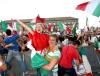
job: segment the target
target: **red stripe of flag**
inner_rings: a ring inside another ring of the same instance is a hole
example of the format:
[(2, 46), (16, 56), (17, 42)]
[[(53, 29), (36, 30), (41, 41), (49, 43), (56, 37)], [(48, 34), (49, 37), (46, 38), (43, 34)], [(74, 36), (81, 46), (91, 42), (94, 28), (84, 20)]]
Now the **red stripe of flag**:
[(76, 8), (76, 10), (80, 10), (84, 11), (89, 2), (84, 2), (86, 3), (79, 4)]
[(36, 18), (36, 23), (45, 23), (45, 19), (44, 18), (40, 18), (39, 14)]

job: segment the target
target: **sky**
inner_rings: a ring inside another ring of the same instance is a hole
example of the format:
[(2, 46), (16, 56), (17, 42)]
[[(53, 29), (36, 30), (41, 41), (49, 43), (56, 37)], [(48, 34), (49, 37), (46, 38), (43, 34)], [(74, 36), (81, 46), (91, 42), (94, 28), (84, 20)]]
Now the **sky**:
[(74, 17), (79, 18), (79, 28), (83, 28), (86, 24), (86, 17), (90, 18), (89, 19), (89, 26), (97, 26), (100, 24), (94, 24), (97, 23), (98, 20), (100, 20), (100, 17), (99, 19), (89, 14), (82, 12), (84, 11), (75, 10), (75, 7), (79, 4), (83, 2), (89, 1), (91, 0), (0, 0), (0, 20), (10, 20), (11, 18), (14, 19), (30, 19), (35, 18), (39, 13), (40, 17), (46, 18), (59, 17)]

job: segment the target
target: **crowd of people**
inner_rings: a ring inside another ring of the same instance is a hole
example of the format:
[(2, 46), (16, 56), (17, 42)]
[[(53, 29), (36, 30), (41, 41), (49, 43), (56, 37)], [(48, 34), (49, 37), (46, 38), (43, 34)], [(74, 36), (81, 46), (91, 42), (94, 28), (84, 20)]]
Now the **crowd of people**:
[[(22, 32), (17, 34), (13, 34), (13, 32), (9, 29), (6, 30), (6, 35), (4, 36), (5, 35), (0, 36), (0, 72), (2, 76), (5, 74), (3, 73), (7, 73), (8, 76), (15, 76), (12, 70), (11, 69), (13, 65), (12, 66), (11, 61), (14, 59), (12, 58), (16, 58), (19, 64), (20, 64), (20, 68), (23, 72), (24, 74), (27, 73), (28, 69), (27, 68), (27, 64), (26, 66), (20, 55), (20, 51), (21, 52), (31, 51), (31, 57), (30, 55), (31, 61), (31, 65), (33, 69), (38, 69), (38, 71), (37, 73), (41, 76), (63, 76), (66, 74), (68, 74), (68, 76), (93, 76), (92, 69), (91, 71), (91, 66), (89, 63), (88, 59), (86, 55), (86, 50), (87, 52), (86, 46), (93, 45), (96, 50), (100, 51), (100, 37), (97, 37), (95, 31), (91, 37), (91, 35), (84, 32), (80, 33), (82, 34), (77, 34), (77, 33), (73, 36), (74, 35), (67, 34), (66, 30), (64, 36), (63, 33), (59, 32), (59, 35), (58, 33), (54, 33), (42, 32), (46, 29), (43, 29), (43, 23), (36, 23), (36, 29), (34, 30), (31, 29), (25, 24), (19, 20), (16, 20), (21, 26), (22, 27), (28, 32), (26, 33)], [(4, 55), (7, 54), (7, 58), (5, 59), (4, 60)]]

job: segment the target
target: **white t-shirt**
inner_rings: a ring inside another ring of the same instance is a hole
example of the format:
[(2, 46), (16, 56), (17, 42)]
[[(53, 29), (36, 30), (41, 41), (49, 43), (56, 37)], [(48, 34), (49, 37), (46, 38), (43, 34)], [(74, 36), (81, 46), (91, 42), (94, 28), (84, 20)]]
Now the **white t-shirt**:
[(83, 44), (82, 42), (82, 46), (88, 46), (88, 44), (84, 42)]
[[(48, 54), (47, 52), (47, 55), (46, 55), (48, 59), (54, 58), (55, 59), (59, 60), (59, 59), (61, 55), (60, 51), (58, 50), (54, 51), (56, 52), (51, 52), (51, 50)], [(58, 64), (56, 64), (52, 70), (53, 72), (57, 72), (58, 70)]]

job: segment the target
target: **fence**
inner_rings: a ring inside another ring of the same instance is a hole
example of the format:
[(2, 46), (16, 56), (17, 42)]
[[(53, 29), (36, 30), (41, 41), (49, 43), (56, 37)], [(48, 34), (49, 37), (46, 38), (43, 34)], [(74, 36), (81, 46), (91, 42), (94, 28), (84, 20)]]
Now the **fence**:
[[(27, 51), (29, 52), (21, 53), (21, 57), (22, 56), (24, 62), (25, 62), (26, 65), (29, 71), (28, 74), (25, 74), (23, 75), (23, 73), (20, 68), (20, 63), (19, 65), (16, 59), (13, 59), (12, 63), (13, 65), (12, 69), (14, 72), (16, 76), (33, 76), (37, 76), (36, 73), (37, 75), (37, 70), (32, 69), (31, 62), (31, 56), (30, 58), (31, 54), (30, 56), (31, 52), (32, 51)], [(92, 46), (88, 46), (87, 48), (86, 46), (87, 52), (86, 54), (91, 66), (93, 72), (100, 73), (100, 53), (97, 53)], [(99, 76), (100, 74), (98, 75)], [(94, 76), (95, 76), (95, 75), (94, 74)], [(96, 74), (96, 76), (97, 76), (97, 75)]]

